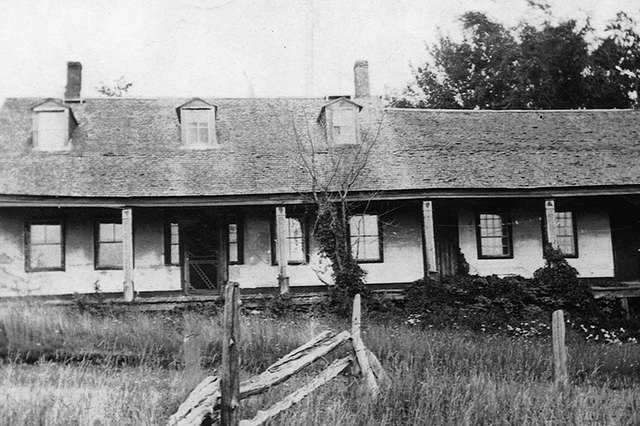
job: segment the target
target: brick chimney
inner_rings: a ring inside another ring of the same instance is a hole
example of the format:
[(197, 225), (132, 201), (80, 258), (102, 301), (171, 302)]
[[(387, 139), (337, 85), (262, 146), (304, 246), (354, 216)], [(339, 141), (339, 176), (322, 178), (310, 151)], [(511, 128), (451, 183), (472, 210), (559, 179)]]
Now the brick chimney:
[(67, 62), (67, 83), (65, 92), (64, 97), (65, 102), (81, 102), (81, 91), (82, 69), (82, 64), (79, 62)]
[(368, 61), (364, 60), (356, 60), (354, 67), (354, 78), (355, 98), (366, 98), (370, 96), (369, 79)]

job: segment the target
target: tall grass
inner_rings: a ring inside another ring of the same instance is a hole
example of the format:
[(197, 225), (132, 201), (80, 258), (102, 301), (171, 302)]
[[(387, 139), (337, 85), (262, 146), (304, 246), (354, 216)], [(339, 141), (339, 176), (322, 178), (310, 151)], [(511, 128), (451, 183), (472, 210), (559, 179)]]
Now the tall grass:
[[(378, 357), (392, 379), (390, 387), (383, 390), (377, 403), (369, 401), (361, 395), (357, 380), (347, 377), (338, 378), (277, 418), (272, 424), (344, 425), (469, 424), (640, 424), (640, 351), (637, 345), (604, 345), (583, 341), (574, 336), (569, 339), (571, 387), (557, 390), (552, 383), (551, 344), (547, 338), (530, 339), (452, 330), (431, 330), (397, 323), (364, 321), (363, 337), (365, 343)], [(0, 311), (0, 323), (5, 332), (0, 345), (9, 355), (0, 368), (0, 424), (162, 424), (200, 379), (210, 373), (218, 361), (222, 331), (219, 314), (187, 313), (177, 315), (132, 313), (96, 316), (71, 310), (52, 309), (35, 306), (23, 306)], [(263, 315), (246, 315), (242, 317), (240, 342), (243, 377), (257, 373), (286, 353), (327, 328), (338, 330), (349, 327), (345, 321), (328, 317), (303, 316), (278, 319)], [(23, 364), (25, 351), (43, 347), (49, 351), (85, 353), (100, 351), (120, 351), (135, 355), (135, 362), (115, 362), (107, 357), (96, 363), (94, 359), (65, 364), (44, 361), (34, 364)], [(183, 335), (197, 332), (206, 344), (203, 353), (211, 364), (191, 378), (181, 373), (180, 361)], [(241, 402), (242, 418), (248, 418), (275, 402), (310, 378), (308, 371), (265, 394)]]

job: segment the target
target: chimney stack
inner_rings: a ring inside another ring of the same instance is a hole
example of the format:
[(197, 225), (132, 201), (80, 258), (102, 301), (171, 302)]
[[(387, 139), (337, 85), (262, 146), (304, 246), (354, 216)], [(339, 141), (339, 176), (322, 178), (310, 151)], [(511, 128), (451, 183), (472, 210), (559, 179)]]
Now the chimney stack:
[(370, 96), (369, 81), (368, 61), (364, 60), (356, 60), (354, 67), (354, 76), (355, 98), (366, 98)]
[(81, 102), (81, 96), (82, 64), (79, 62), (67, 62), (67, 83), (65, 92), (64, 97), (65, 102)]

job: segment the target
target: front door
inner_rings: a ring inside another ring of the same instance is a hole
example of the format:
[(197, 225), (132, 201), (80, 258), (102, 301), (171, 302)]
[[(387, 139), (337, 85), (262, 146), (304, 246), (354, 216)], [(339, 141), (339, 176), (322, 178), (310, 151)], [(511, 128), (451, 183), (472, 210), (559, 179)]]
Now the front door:
[(219, 291), (218, 278), (218, 264), (220, 244), (219, 231), (219, 225), (213, 220), (208, 218), (195, 221), (186, 222), (182, 224), (181, 236), (180, 239), (183, 243), (182, 253), (183, 257), (183, 276), (185, 288), (188, 292), (201, 290), (208, 291)]

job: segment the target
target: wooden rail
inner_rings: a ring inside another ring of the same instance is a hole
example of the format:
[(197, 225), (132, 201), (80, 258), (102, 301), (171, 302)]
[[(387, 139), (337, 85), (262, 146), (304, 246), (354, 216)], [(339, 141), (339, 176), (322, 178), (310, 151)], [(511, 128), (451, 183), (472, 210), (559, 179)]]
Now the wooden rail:
[(224, 426), (237, 426), (239, 401), (254, 395), (266, 392), (272, 387), (287, 380), (315, 361), (324, 357), (350, 339), (353, 351), (352, 356), (336, 360), (328, 367), (302, 387), (269, 408), (258, 412), (254, 418), (240, 422), (241, 426), (256, 426), (264, 423), (301, 400), (313, 391), (348, 369), (350, 365), (363, 377), (368, 396), (375, 399), (379, 394), (380, 390), (378, 383), (387, 384), (389, 380), (377, 357), (365, 347), (360, 335), (361, 319), (360, 294), (354, 300), (352, 322), (352, 332), (344, 331), (337, 334), (327, 331), (320, 334), (283, 357), (269, 367), (261, 374), (239, 384), (239, 391), (234, 389), (239, 373), (239, 362), (235, 354), (238, 350), (239, 338), (239, 324), (238, 315), (239, 293), (238, 286), (229, 284), (225, 296), (225, 332), (220, 380), (214, 376), (208, 376), (198, 385), (168, 421), (168, 426), (192, 426), (201, 425), (207, 418), (213, 423), (220, 420)]

